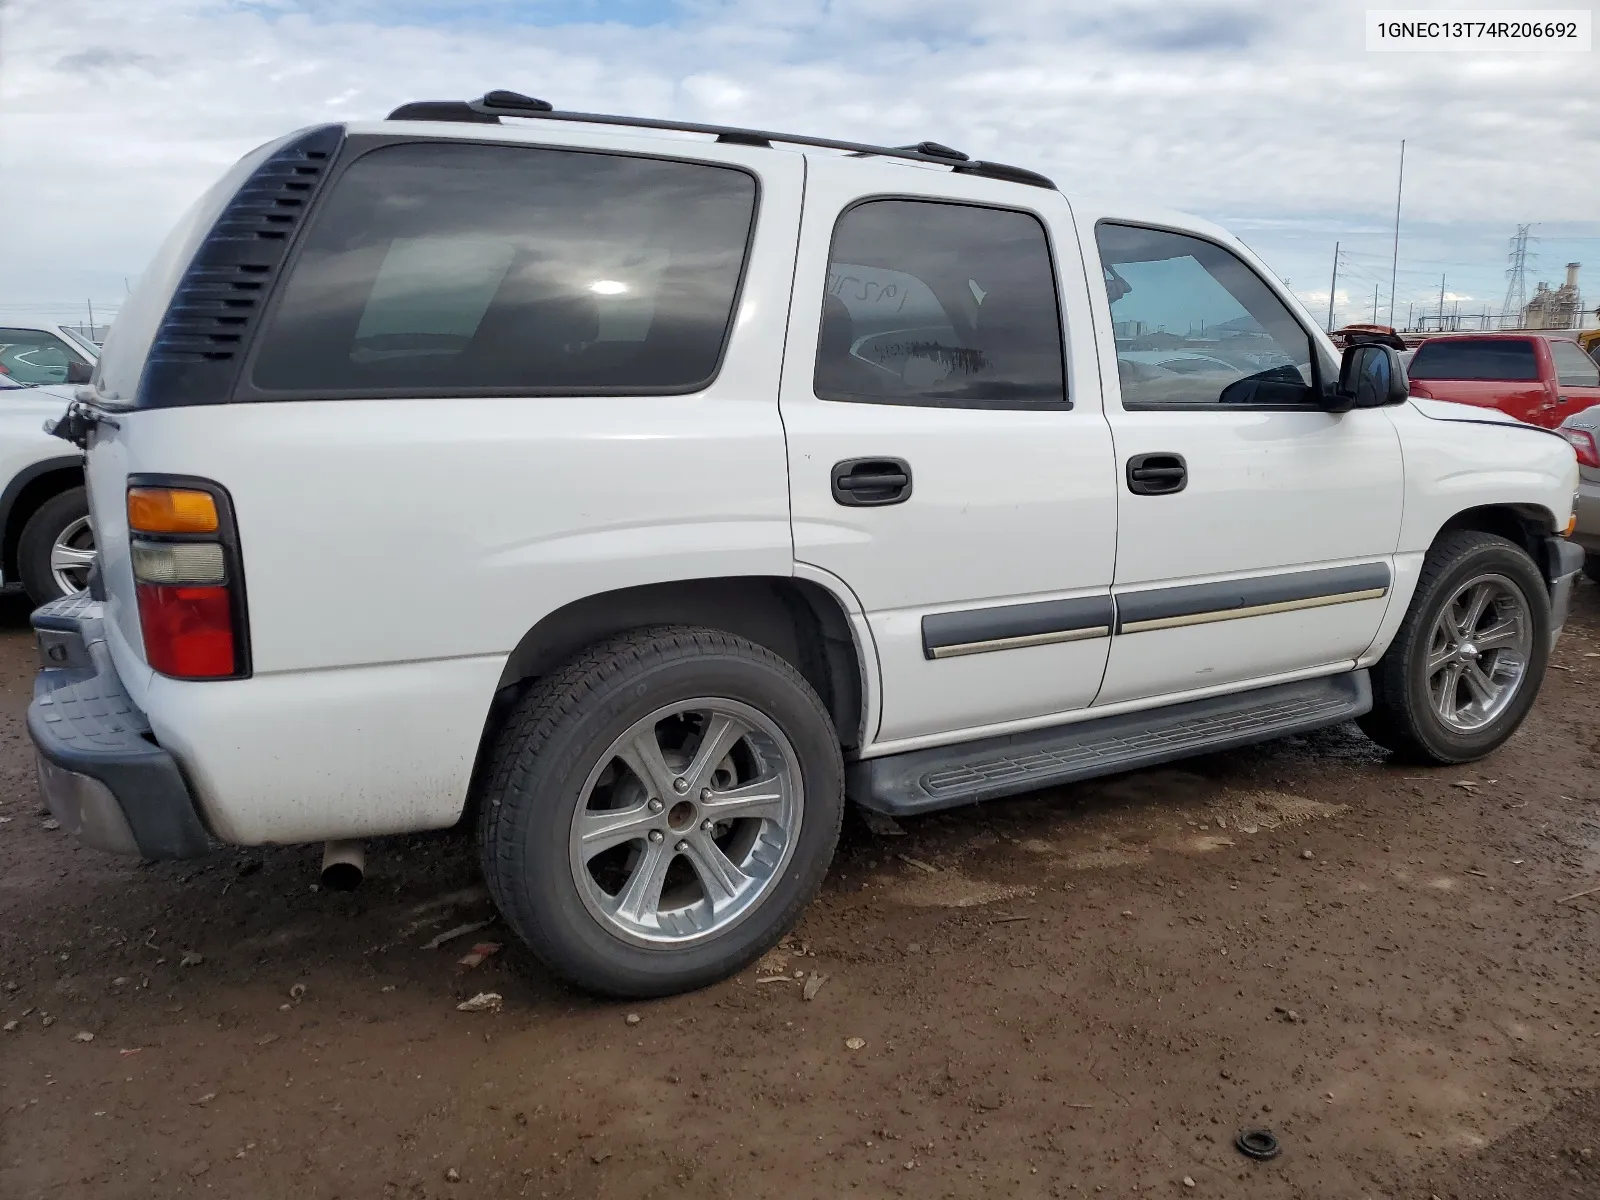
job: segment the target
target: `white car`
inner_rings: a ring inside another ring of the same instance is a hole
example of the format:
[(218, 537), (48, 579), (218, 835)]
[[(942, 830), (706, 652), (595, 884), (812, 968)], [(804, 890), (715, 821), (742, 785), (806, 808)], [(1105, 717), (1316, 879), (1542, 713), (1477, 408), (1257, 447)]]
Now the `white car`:
[[(120, 312), (94, 382), (64, 431), (84, 443), (102, 563), (95, 594), (35, 614), (44, 668), (28, 719), (50, 808), (89, 844), (159, 858), (236, 845), (323, 842), (353, 877), (351, 840), (476, 822), (485, 877), (506, 921), (552, 970), (597, 992), (644, 996), (699, 986), (748, 964), (790, 927), (829, 869), (846, 797), (883, 813), (919, 814), (1356, 719), (1382, 745), (1435, 764), (1476, 760), (1510, 737), (1533, 703), (1583, 555), (1565, 540), (1578, 472), (1563, 438), (1445, 403), (1413, 403), (1393, 349), (1354, 345), (1342, 357), (1275, 275), (1227, 232), (1190, 216), (1066, 197), (1044, 177), (929, 144), (891, 149), (745, 130), (564, 113), (512, 93), (406, 106), (385, 121), (307, 128), (253, 151), (196, 203)], [(1113, 328), (1224, 331), (1253, 369), (1122, 377)]]
[(55, 324), (0, 324), (0, 583), (23, 588), (34, 604), (43, 604), (86, 587), (94, 556), (94, 540), (83, 483), (82, 456), (73, 448), (43, 432), (45, 422), (62, 417), (79, 384), (88, 382), (99, 351), (92, 342), (69, 329)]

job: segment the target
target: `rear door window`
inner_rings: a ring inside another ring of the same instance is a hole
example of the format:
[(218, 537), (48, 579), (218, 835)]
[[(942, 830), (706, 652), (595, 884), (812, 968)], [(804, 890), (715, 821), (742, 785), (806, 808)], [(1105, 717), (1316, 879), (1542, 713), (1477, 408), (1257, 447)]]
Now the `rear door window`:
[(529, 147), (418, 143), (372, 150), (347, 168), (313, 220), (256, 356), (251, 381), (260, 392), (360, 396), (382, 395), (678, 393), (702, 389), (716, 376), (730, 326), (755, 212), (756, 180), (740, 169), (629, 156)]
[(1535, 381), (1539, 378), (1535, 349), (1530, 339), (1441, 340), (1423, 342), (1416, 352), (1408, 369), (1409, 378), (1417, 380), (1508, 382)]
[(1600, 386), (1600, 367), (1573, 342), (1552, 339), (1549, 344), (1559, 384), (1564, 387), (1582, 386), (1593, 387)]
[(1050, 249), (1042, 223), (1031, 213), (934, 201), (888, 199), (863, 202), (846, 210), (835, 224), (814, 374), (814, 393), (823, 400), (956, 407), (1062, 407), (1067, 403), (1060, 315)]

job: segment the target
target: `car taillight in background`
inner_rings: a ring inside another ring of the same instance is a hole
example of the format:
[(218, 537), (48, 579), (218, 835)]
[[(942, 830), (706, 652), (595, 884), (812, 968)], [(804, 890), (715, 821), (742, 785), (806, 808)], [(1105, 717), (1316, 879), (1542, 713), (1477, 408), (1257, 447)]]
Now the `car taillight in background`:
[(1579, 463), (1583, 466), (1600, 469), (1600, 447), (1598, 447), (1593, 433), (1587, 430), (1574, 428), (1561, 428), (1557, 430), (1575, 449)]
[(129, 479), (127, 502), (131, 560), (147, 663), (159, 673), (182, 679), (239, 678), (249, 673), (242, 574), (231, 504), (225, 490), (207, 481), (142, 476)]

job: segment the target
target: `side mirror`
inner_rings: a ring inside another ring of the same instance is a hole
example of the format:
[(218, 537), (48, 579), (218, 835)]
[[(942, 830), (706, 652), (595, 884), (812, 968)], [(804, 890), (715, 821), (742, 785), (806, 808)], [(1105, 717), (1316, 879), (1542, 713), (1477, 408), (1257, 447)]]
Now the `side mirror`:
[(76, 361), (68, 361), (66, 368), (66, 376), (64, 382), (69, 385), (78, 385), (91, 383), (93, 374), (93, 367), (88, 364)]
[(1402, 403), (1409, 397), (1409, 384), (1404, 365), (1396, 351), (1390, 346), (1358, 342), (1347, 347), (1343, 354), (1339, 378), (1335, 393), (1337, 410), (1380, 407)]

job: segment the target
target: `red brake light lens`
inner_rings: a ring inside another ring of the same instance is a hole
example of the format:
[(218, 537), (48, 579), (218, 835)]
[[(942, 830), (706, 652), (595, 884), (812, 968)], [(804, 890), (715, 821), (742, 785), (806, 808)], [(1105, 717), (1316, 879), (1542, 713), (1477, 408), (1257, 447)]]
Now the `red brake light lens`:
[(163, 674), (183, 678), (215, 678), (236, 675), (232, 607), (227, 586), (165, 586), (143, 583), (137, 587), (138, 607), (148, 665)]
[(227, 492), (208, 481), (152, 476), (131, 477), (127, 498), (130, 534), (129, 551), (146, 660), (156, 672), (178, 679), (197, 680), (239, 678), (250, 674), (241, 568), (231, 505)]
[(1579, 464), (1593, 468), (1600, 468), (1600, 450), (1592, 433), (1584, 429), (1565, 428), (1557, 431), (1575, 448)]

